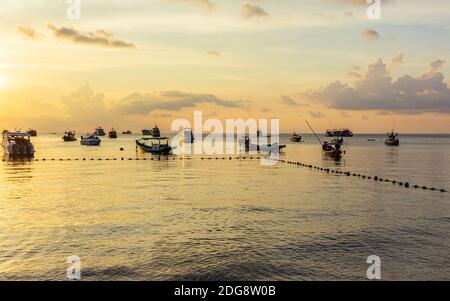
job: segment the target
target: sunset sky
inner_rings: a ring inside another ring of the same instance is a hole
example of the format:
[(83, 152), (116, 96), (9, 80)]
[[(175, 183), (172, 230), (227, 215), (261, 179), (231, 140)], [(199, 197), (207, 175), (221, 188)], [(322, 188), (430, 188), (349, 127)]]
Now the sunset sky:
[(211, 0), (81, 0), (81, 20), (71, 20), (66, 16), (67, 0), (3, 0), (0, 9), (0, 129), (35, 128), (39, 131), (90, 130), (99, 125), (107, 129), (114, 127), (121, 131), (128, 129), (136, 130), (152, 126), (156, 120), (163, 130), (168, 130), (173, 118), (192, 118), (194, 110), (202, 110), (206, 118), (279, 118), (282, 131), (308, 132), (304, 119), (310, 120), (319, 131), (337, 127), (349, 127), (356, 133), (388, 132), (392, 125), (392, 112), (396, 112), (396, 126), (399, 133), (423, 132), (450, 133), (450, 90), (447, 86), (450, 78), (450, 2), (446, 0), (392, 0), (382, 2), (382, 20), (370, 20), (366, 18), (367, 0)]

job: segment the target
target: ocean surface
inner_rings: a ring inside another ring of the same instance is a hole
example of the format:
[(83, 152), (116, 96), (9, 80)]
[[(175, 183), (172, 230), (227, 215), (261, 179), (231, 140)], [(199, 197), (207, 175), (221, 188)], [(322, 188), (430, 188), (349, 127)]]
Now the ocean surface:
[[(78, 142), (64, 143), (59, 135), (44, 134), (34, 138), (37, 161), (0, 162), (0, 280), (66, 280), (67, 256), (74, 255), (81, 257), (81, 277), (85, 280), (366, 280), (367, 256), (376, 255), (381, 258), (381, 276), (383, 280), (450, 280), (450, 193), (403, 187), (397, 185), (284, 164), (263, 167), (258, 160), (240, 159), (212, 155), (212, 160), (200, 160), (205, 155), (172, 156), (167, 160), (149, 160), (152, 156), (135, 150), (136, 135), (122, 136), (115, 140), (103, 138), (101, 147), (83, 147)], [(304, 135), (305, 142), (293, 144), (284, 134), (280, 141), (288, 145), (280, 158), (361, 174), (450, 190), (450, 135), (401, 135), (400, 147), (388, 147), (383, 144), (384, 135), (361, 135), (345, 139), (343, 159), (339, 162), (322, 157), (320, 146), (312, 135)], [(128, 160), (136, 157), (147, 160)]]

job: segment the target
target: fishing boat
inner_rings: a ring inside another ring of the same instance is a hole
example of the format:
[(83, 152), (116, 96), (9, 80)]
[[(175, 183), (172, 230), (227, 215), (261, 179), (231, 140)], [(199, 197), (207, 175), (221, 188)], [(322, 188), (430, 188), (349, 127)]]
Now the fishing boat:
[(147, 138), (143, 138), (136, 140), (136, 145), (142, 150), (149, 153), (159, 155), (166, 155), (170, 154), (173, 148), (169, 145), (167, 137), (151, 137)]
[(337, 143), (329, 143), (326, 141), (325, 141), (322, 146), (322, 151), (324, 155), (332, 158), (336, 160), (339, 160), (342, 156), (341, 144), (340, 141), (337, 141)]
[(399, 146), (400, 142), (397, 133), (391, 132), (385, 140), (385, 144), (389, 146)]
[(331, 129), (326, 130), (326, 137), (353, 137), (353, 132), (347, 128), (343, 128), (345, 129), (335, 129), (329, 130)]
[(326, 156), (332, 158), (336, 160), (340, 160), (342, 156), (343, 152), (341, 149), (342, 143), (343, 143), (343, 139), (335, 139), (330, 143), (326, 141), (322, 142), (322, 141), (318, 136), (307, 120), (306, 122), (316, 138), (320, 143), (322, 146), (322, 154)]
[(30, 129), (26, 132), (29, 133), (32, 137), (36, 137), (37, 135), (37, 131), (33, 129)]
[(123, 131), (122, 134), (125, 135), (130, 135), (133, 133), (129, 130), (125, 131)]
[(294, 131), (290, 139), (291, 142), (301, 142), (302, 138), (303, 137), (299, 135)]
[(161, 137), (160, 132), (160, 131), (157, 125), (155, 125), (155, 127), (150, 130), (148, 129), (143, 129), (142, 131), (142, 135), (147, 136), (151, 136), (156, 138)]
[(108, 134), (109, 138), (114, 139), (118, 137), (117, 132), (113, 129), (110, 130)]
[(93, 134), (88, 134), (88, 136), (86, 137), (81, 136), (81, 140), (80, 141), (81, 145), (90, 146), (99, 146), (102, 140)]
[(93, 135), (98, 136), (105, 136), (106, 134), (103, 128), (102, 127), (98, 127), (94, 130)]
[(35, 153), (34, 145), (32, 143), (30, 137), (32, 137), (31, 133), (25, 132), (10, 132), (4, 129), (3, 134), (2, 147), (4, 154), (8, 155), (12, 157), (33, 157)]
[(67, 131), (69, 132), (65, 132), (64, 136), (61, 138), (66, 142), (70, 142), (75, 141), (78, 139), (75, 136), (75, 132), (73, 131)]
[(388, 135), (388, 136), (385, 140), (385, 144), (389, 146), (399, 146), (400, 142), (397, 133), (394, 133), (395, 127), (395, 113), (393, 113), (392, 131)]

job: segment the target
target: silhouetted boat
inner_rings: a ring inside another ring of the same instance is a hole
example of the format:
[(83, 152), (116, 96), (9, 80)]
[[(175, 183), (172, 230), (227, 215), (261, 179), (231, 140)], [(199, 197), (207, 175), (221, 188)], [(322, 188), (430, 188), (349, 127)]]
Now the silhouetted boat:
[(110, 137), (108, 138), (114, 139), (118, 137), (117, 132), (113, 129), (112, 128), (108, 135)]
[(303, 137), (299, 135), (294, 131), (290, 139), (291, 142), (301, 142), (302, 138)]
[(330, 129), (326, 131), (326, 137), (353, 137), (353, 132), (348, 129), (336, 129), (330, 130)]
[(103, 128), (102, 127), (98, 127), (94, 130), (93, 135), (98, 136), (105, 136), (106, 134)]
[(75, 141), (78, 139), (75, 136), (75, 132), (73, 131), (67, 131), (69, 132), (65, 132), (64, 136), (61, 138), (66, 142), (70, 142)]
[(123, 131), (122, 134), (125, 135), (130, 135), (133, 133), (129, 130), (125, 131)]
[(385, 144), (389, 146), (399, 146), (400, 142), (397, 133), (391, 132), (385, 140)]
[(322, 151), (324, 155), (332, 158), (338, 160), (342, 157), (341, 143), (338, 141), (335, 143), (329, 143), (325, 141), (322, 146)]

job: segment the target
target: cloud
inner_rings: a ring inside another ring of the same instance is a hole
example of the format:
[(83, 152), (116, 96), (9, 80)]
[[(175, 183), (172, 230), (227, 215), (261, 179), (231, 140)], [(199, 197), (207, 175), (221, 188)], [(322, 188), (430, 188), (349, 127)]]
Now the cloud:
[(349, 77), (358, 79), (362, 77), (362, 75), (356, 72), (352, 72), (354, 71), (348, 73), (348, 75)]
[(223, 55), (219, 52), (215, 50), (210, 50), (206, 52), (207, 55), (216, 56), (221, 56)]
[(434, 74), (440, 70), (443, 66), (445, 63), (445, 61), (443, 60), (437, 59), (439, 60), (434, 61), (429, 64), (428, 70), (428, 74)]
[(166, 0), (168, 1), (178, 3), (187, 4), (204, 9), (205, 9), (209, 12), (211, 12), (213, 11), (215, 7), (213, 3), (212, 4), (210, 0)]
[(360, 35), (364, 40), (369, 41), (376, 41), (380, 39), (380, 36), (377, 31), (374, 30), (369, 28), (366, 28), (365, 30), (360, 33)]
[(115, 39), (112, 34), (102, 29), (97, 30), (93, 32), (84, 33), (72, 28), (64, 27), (58, 28), (51, 24), (49, 24), (48, 27), (53, 33), (55, 37), (66, 40), (70, 41), (75, 44), (80, 44), (112, 48), (125, 48), (132, 49), (136, 48), (134, 44), (120, 40)]
[(289, 106), (300, 106), (303, 105), (299, 103), (291, 97), (290, 96), (282, 95), (280, 98), (281, 103), (282, 103)]
[(255, 18), (266, 18), (270, 17), (269, 13), (266, 11), (261, 7), (255, 4), (254, 4), (247, 3), (243, 5), (241, 9), (243, 14), (244, 18), (250, 19)]
[(391, 58), (390, 57), (390, 62), (392, 65), (403, 64), (403, 53), (399, 53), (395, 55)]
[(314, 118), (322, 118), (326, 116), (321, 112), (319, 111), (309, 111), (309, 114)]
[(402, 114), (418, 114), (430, 112), (446, 113), (450, 115), (450, 90), (445, 81), (444, 75), (438, 71), (441, 69), (445, 61), (439, 60), (430, 63), (427, 73), (415, 78), (409, 75), (405, 75), (395, 80), (391, 77), (389, 69), (382, 59), (378, 59), (375, 63), (369, 65), (363, 74), (361, 78), (352, 85), (336, 81), (318, 89), (306, 91), (301, 94), (304, 97), (325, 103), (329, 108), (351, 110), (379, 110), (396, 111)]
[(37, 33), (33, 28), (26, 26), (18, 26), (17, 31), (23, 36), (29, 39), (36, 40), (44, 37), (44, 35)]
[(178, 111), (184, 108), (194, 107), (199, 104), (204, 104), (209, 103), (224, 107), (232, 108), (241, 107), (241, 101), (232, 101), (221, 99), (211, 94), (202, 94), (188, 93), (177, 91), (162, 91), (156, 93), (143, 95), (138, 93), (131, 94), (123, 99), (114, 107), (114, 111), (121, 114), (130, 115), (145, 115), (152, 111), (159, 110)]
[(93, 127), (98, 126), (99, 123), (108, 122), (115, 119), (112, 115), (106, 108), (104, 101), (104, 95), (101, 93), (96, 93), (86, 81), (84, 84), (80, 85), (76, 91), (66, 96), (61, 97), (62, 102), (66, 106), (69, 117), (72, 121), (78, 122), (84, 124), (84, 126), (89, 126)]
[(267, 107), (262, 107), (264, 108), (261, 108), (260, 112), (263, 113), (271, 112), (271, 109)]

